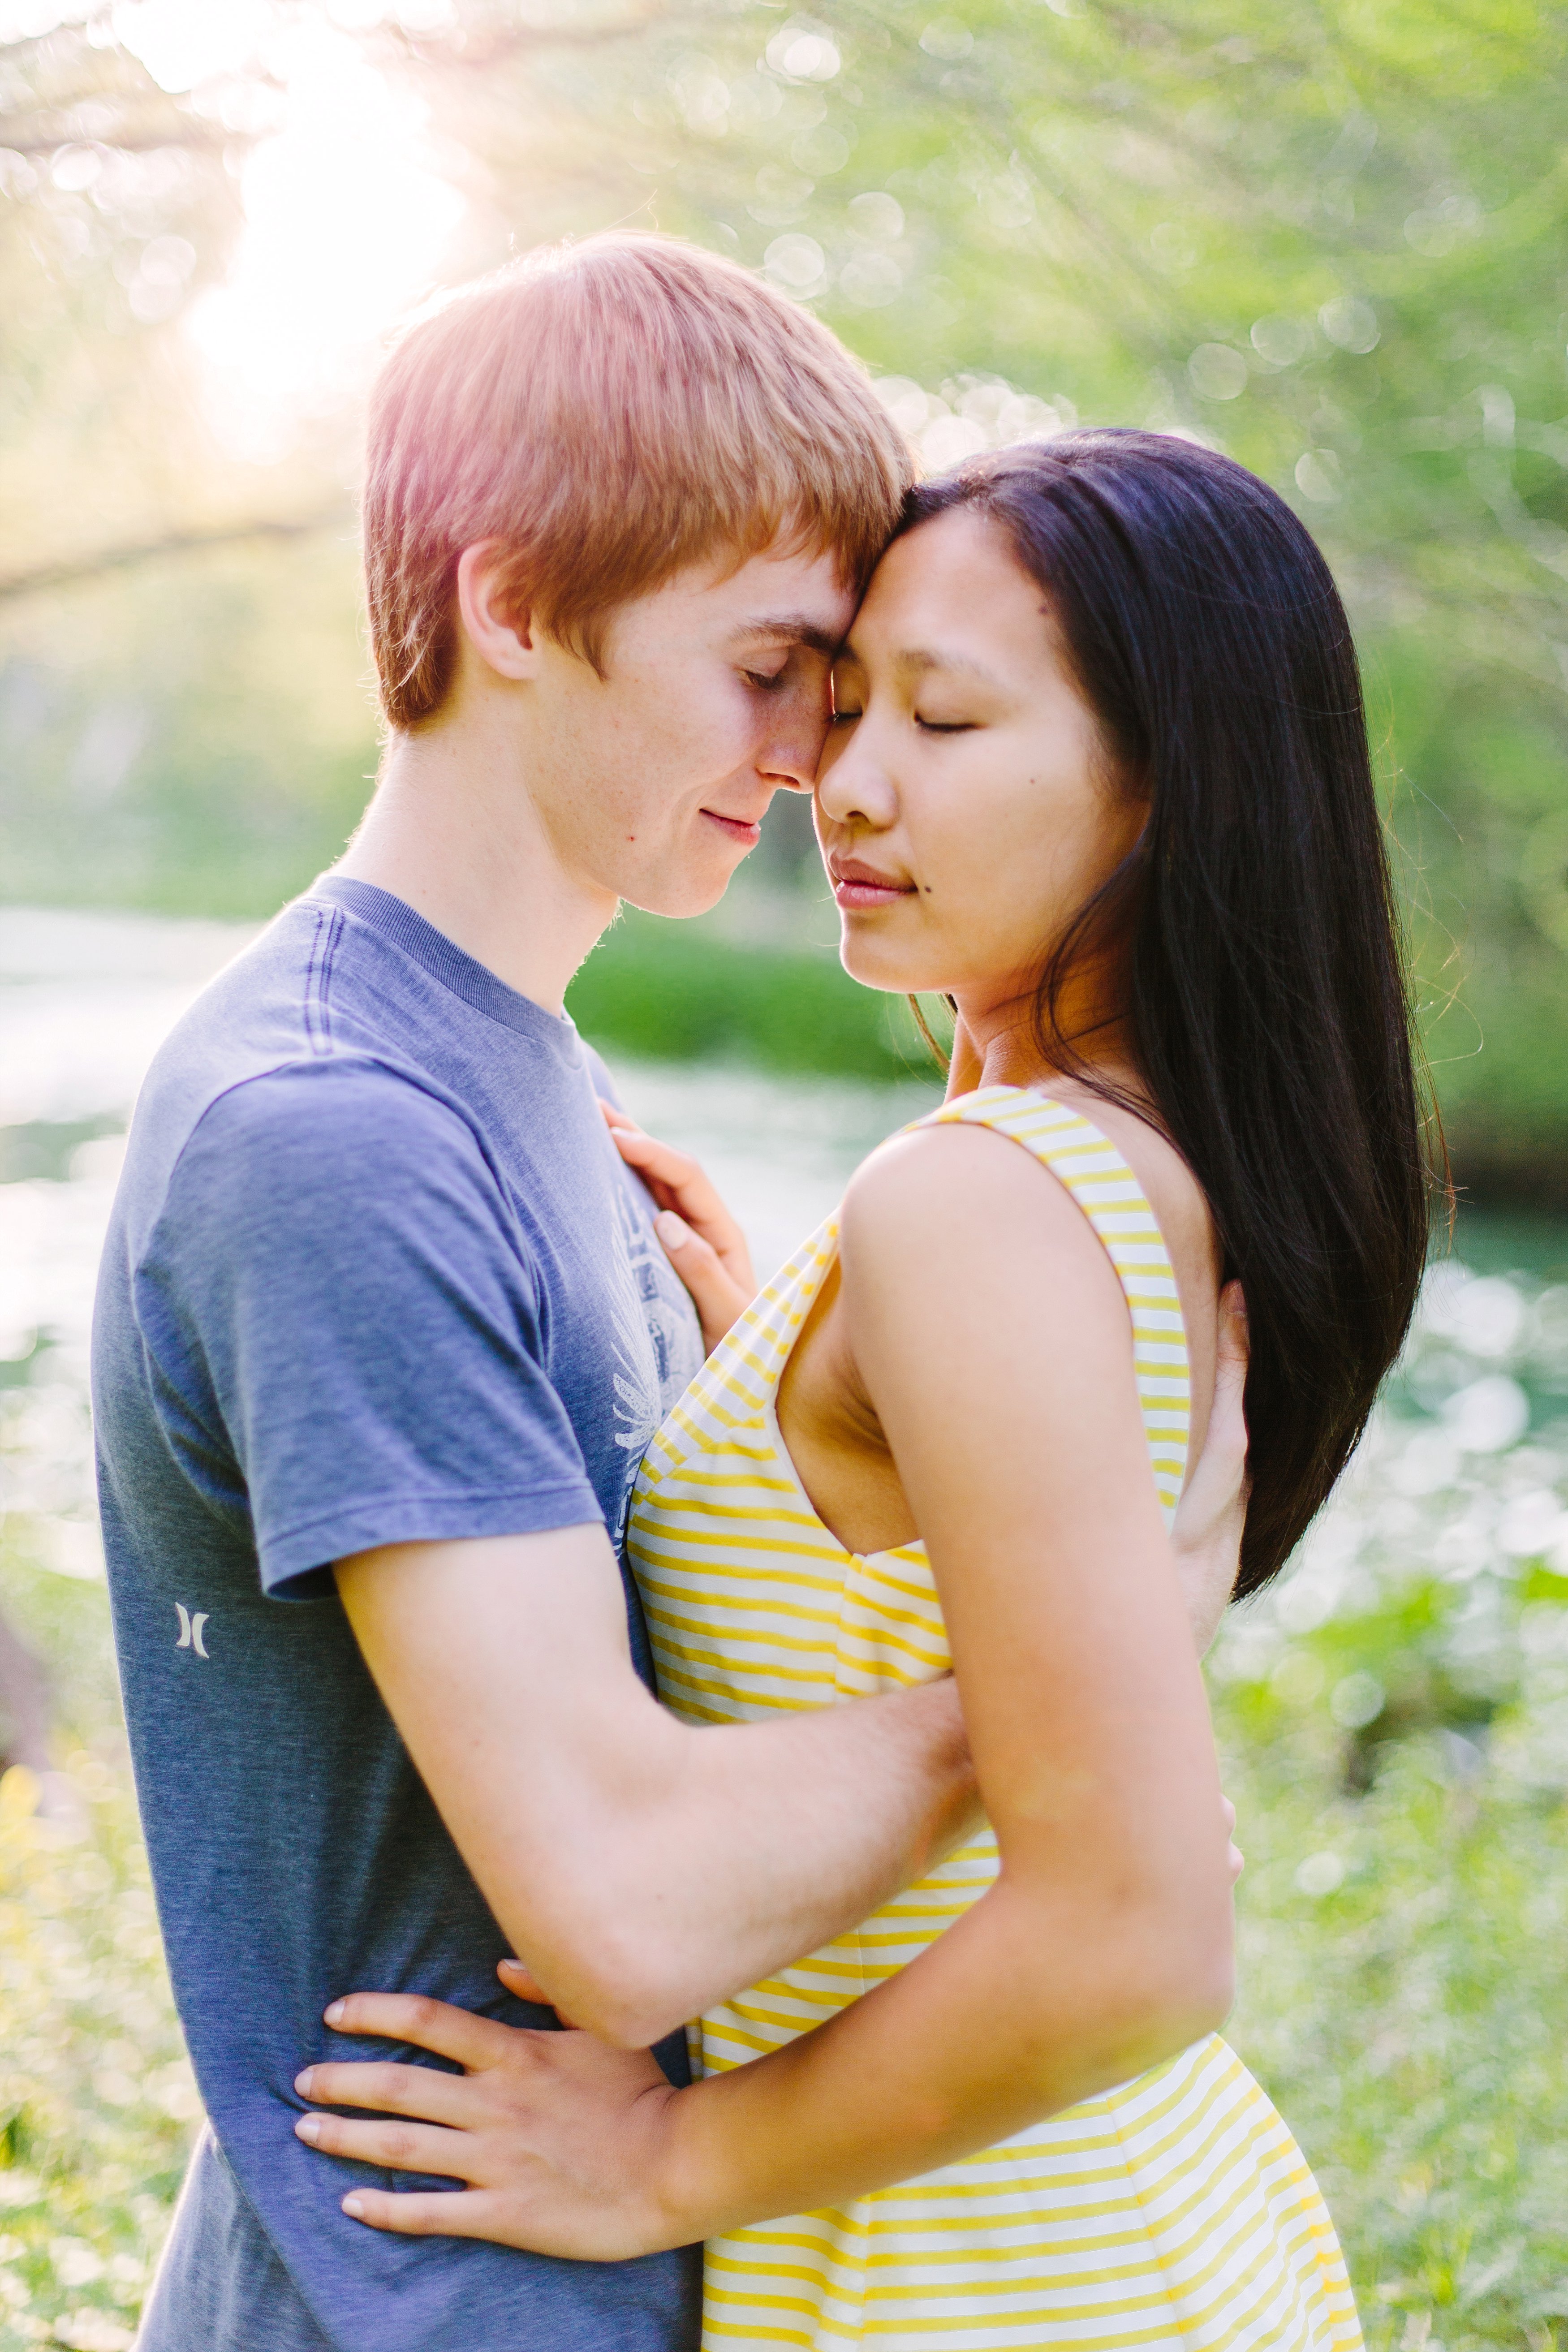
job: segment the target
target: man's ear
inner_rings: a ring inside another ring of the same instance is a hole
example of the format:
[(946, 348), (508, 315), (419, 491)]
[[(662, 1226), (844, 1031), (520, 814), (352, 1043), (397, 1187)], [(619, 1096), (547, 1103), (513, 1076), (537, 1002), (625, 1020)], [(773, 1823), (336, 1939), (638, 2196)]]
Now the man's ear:
[(466, 548), (459, 557), (457, 574), (458, 598), (462, 628), (481, 660), (498, 676), (512, 681), (532, 677), (538, 667), (538, 630), (529, 608), (520, 608), (501, 586), (500, 559), (501, 541), (487, 539)]

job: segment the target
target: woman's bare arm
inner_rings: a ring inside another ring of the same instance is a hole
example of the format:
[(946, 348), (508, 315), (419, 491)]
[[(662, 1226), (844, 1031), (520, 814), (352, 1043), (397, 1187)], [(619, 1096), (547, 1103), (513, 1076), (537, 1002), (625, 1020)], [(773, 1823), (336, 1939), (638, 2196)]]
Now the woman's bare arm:
[(1125, 1299), (1104, 1249), (1068, 1195), (1005, 1139), (953, 1129), (910, 1136), (876, 1159), (851, 1187), (843, 1228), (844, 1298), (855, 1360), (889, 1442), (936, 1575), (979, 1782), (1003, 1858), (998, 1884), (911, 1966), (818, 2032), (709, 2084), (676, 2116), (678, 2203), (730, 2221), (843, 2200), (1006, 2137), (1028, 2122), (1142, 2070), (1220, 2022), (1231, 1998), (1229, 1873), (1207, 1706), (1148, 1464)]

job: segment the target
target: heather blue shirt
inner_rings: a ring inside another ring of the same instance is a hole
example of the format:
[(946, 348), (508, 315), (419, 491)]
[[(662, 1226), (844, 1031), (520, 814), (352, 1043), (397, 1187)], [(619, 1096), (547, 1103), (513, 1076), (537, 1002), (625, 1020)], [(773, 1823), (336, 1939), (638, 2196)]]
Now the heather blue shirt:
[[(294, 2138), (296, 2071), (321, 2056), (389, 2054), (326, 2032), (324, 2004), (352, 1988), (419, 1990), (511, 2022), (546, 2021), (500, 1990), (493, 1969), (508, 1944), (451, 1843), (371, 1681), (334, 1591), (332, 1560), (390, 1541), (510, 1534), (602, 1520), (617, 1539), (642, 1448), (701, 1358), (695, 1318), (650, 1230), (652, 1202), (614, 1151), (594, 1098), (608, 1083), (572, 1026), (504, 985), (395, 898), (357, 881), (323, 879), (214, 982), (162, 1048), (139, 1101), (100, 1276), (94, 1339), (94, 1393), (106, 1549), (131, 1747), (175, 1997), (208, 2116), (142, 2332), (153, 2352), (685, 2352), (697, 2342), (700, 2283), (693, 2250), (619, 2265), (574, 2264), (466, 2241), (390, 2237), (347, 2221), (338, 2200), (367, 2171), (311, 2153)], [(639, 1670), (650, 1676), (646, 1636), (629, 1580), (628, 1612)]]

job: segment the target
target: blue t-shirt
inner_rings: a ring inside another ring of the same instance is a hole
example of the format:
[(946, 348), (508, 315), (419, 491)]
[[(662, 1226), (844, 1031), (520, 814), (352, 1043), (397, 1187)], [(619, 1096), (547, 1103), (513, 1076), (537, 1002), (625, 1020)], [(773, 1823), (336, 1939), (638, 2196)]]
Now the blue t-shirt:
[[(608, 1082), (571, 1024), (515, 992), (390, 894), (331, 877), (294, 904), (213, 983), (161, 1049), (139, 1101), (101, 1271), (94, 1333), (94, 1399), (106, 1550), (130, 1740), (175, 1999), (211, 2126), (197, 2152), (143, 2331), (144, 2352), (685, 2352), (698, 2338), (700, 2280), (692, 2250), (617, 2265), (567, 2263), (467, 2241), (391, 2237), (348, 2221), (338, 2200), (367, 2170), (320, 2157), (294, 2138), (296, 2072), (321, 2057), (388, 2055), (323, 2027), (326, 2001), (351, 1989), (416, 1990), (510, 2022), (549, 2021), (502, 1991), (493, 1971), (508, 1944), (442, 1824), (367, 1672), (334, 1591), (333, 1559), (391, 1541), (512, 1534), (602, 1520), (617, 1539), (641, 1451), (702, 1357), (695, 1318), (651, 1231), (652, 1202), (611, 1144), (594, 1097)], [(627, 1580), (634, 1654), (650, 1679), (646, 1633)]]

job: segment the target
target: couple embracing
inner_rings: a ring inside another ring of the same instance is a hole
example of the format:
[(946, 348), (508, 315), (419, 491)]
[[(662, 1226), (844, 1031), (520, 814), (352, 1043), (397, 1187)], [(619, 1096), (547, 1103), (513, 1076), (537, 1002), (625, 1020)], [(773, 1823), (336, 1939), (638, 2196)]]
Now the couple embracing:
[[(862, 370), (811, 318), (733, 266), (663, 238), (612, 236), (524, 262), (424, 317), (389, 356), (373, 400), (364, 530), (370, 625), (388, 733), (374, 799), (349, 852), (216, 981), (163, 1047), (139, 1105), (100, 1286), (94, 1378), (106, 1540), (131, 1743), (175, 1996), (208, 2116), (142, 2325), (142, 2352), (679, 2352), (697, 2347), (1354, 2347), (1361, 2337), (1333, 2229), (1300, 2151), (1217, 2032), (1230, 2002), (1232, 1853), (1197, 1661), (1228, 1598), (1273, 1576), (1334, 1484), (1401, 1339), (1425, 1254), (1426, 1197), (1408, 1027), (1353, 650), (1331, 575), (1291, 511), (1240, 467), (1178, 438), (1095, 431), (979, 459), (922, 486)], [(679, 918), (717, 902), (778, 789), (810, 790), (851, 974), (875, 989), (946, 995), (955, 1027), (947, 1102), (869, 1160), (831, 1219), (758, 1296), (740, 1234), (699, 1168), (635, 1127), (561, 1006), (567, 982), (623, 901)]]

